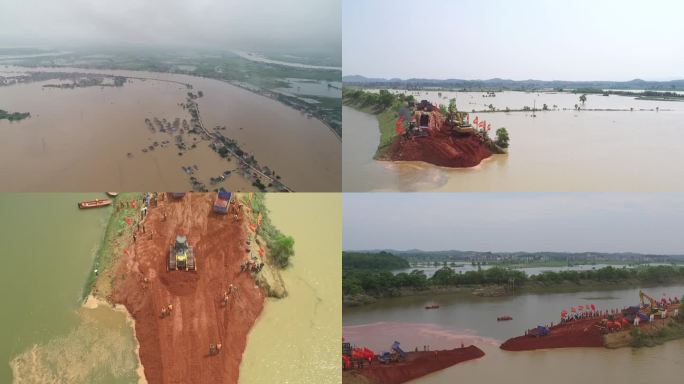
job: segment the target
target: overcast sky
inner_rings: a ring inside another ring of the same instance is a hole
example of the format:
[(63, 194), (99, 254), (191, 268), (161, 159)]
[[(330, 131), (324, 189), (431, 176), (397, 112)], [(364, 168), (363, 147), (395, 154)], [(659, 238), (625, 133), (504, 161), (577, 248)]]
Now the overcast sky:
[(305, 47), (310, 46), (340, 49), (341, 41), (341, 7), (340, 0), (96, 0), (0, 0), (0, 46), (45, 46), (85, 44), (130, 44), (212, 46), (246, 49)]
[(343, 39), (344, 75), (363, 75), (369, 77), (489, 79), (494, 78), (557, 80), (630, 80), (636, 78), (648, 80), (684, 79), (684, 2), (677, 0), (517, 0), (513, 1), (499, 0), (344, 0), (343, 5)]
[(669, 194), (653, 193), (639, 194), (545, 193), (348, 193), (343, 195), (343, 245), (345, 250), (396, 249), (499, 251), (563, 251), (576, 252), (589, 251), (670, 254), (684, 254), (684, 237), (682, 233), (684, 218), (684, 194)]

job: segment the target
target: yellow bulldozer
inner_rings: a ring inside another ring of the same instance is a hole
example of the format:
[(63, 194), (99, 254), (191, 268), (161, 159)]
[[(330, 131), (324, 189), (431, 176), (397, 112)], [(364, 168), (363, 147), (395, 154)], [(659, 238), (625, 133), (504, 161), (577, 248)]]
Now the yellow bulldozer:
[(167, 268), (168, 271), (177, 270), (196, 271), (196, 261), (193, 249), (188, 243), (186, 236), (179, 236), (176, 237), (175, 244), (171, 245), (169, 253)]

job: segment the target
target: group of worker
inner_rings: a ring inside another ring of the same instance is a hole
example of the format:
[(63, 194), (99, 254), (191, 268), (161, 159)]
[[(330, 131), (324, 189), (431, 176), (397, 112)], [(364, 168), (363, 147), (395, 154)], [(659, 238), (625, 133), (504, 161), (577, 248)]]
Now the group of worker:
[(222, 344), (220, 343), (213, 344), (212, 342), (209, 347), (209, 355), (212, 356), (217, 355), (220, 351), (222, 347)]
[(237, 294), (238, 288), (239, 287), (232, 285), (234, 284), (230, 284), (227, 291), (225, 291), (223, 297), (222, 302), (222, 306), (227, 306), (229, 301), (229, 298), (235, 294)]
[(258, 262), (254, 260), (249, 259), (242, 263), (241, 266), (240, 271), (241, 273), (247, 271), (258, 273), (261, 271), (265, 264), (262, 262)]
[(166, 307), (162, 307), (161, 312), (161, 318), (164, 318), (171, 315), (173, 310), (173, 306), (172, 304), (168, 304)]

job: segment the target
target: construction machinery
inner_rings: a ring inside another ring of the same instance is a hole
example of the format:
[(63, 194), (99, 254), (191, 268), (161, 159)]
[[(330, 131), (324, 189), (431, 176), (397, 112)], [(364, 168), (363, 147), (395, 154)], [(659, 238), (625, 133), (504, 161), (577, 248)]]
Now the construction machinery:
[(660, 305), (658, 301), (649, 295), (644, 292), (640, 290), (639, 294), (641, 306), (642, 311), (647, 314), (652, 314), (660, 318), (664, 318), (666, 313), (666, 308)]
[(545, 326), (540, 325), (535, 328), (531, 329), (527, 331), (527, 335), (531, 337), (541, 337), (546, 336), (550, 333), (550, 329), (549, 328)]
[(170, 248), (167, 269), (170, 271), (175, 270), (196, 271), (196, 260), (193, 252), (193, 248), (188, 243), (187, 236), (177, 236), (174, 244)]
[(223, 190), (218, 192), (212, 208), (214, 213), (223, 214), (227, 214), (228, 212), (232, 197), (232, 193)]

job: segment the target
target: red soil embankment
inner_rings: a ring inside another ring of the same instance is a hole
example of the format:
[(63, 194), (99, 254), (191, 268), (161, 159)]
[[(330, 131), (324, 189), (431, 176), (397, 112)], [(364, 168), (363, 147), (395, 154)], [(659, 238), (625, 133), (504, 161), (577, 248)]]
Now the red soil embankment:
[(448, 134), (440, 131), (432, 130), (429, 136), (409, 139), (397, 138), (390, 144), (385, 156), (391, 161), (422, 161), (440, 166), (456, 168), (474, 167), (493, 154), (477, 136), (466, 134), (462, 135)]
[(600, 329), (595, 325), (598, 319), (583, 319), (585, 320), (574, 321), (552, 327), (548, 335), (539, 337), (527, 336), (520, 336), (509, 339), (500, 346), (501, 349), (511, 351), (525, 351), (539, 349), (578, 347), (604, 347), (603, 336)]
[(397, 384), (406, 382), (469, 360), (477, 359), (485, 355), (483, 351), (475, 346), (468, 346), (468, 347), (437, 351), (421, 352), (408, 352), (407, 360), (397, 363), (384, 364), (374, 363), (373, 365), (357, 370), (358, 374), (364, 376), (374, 383), (389, 384)]
[[(256, 286), (249, 273), (240, 273), (240, 264), (246, 257), (247, 230), (243, 220), (233, 224), (232, 215), (217, 215), (211, 211), (214, 194), (191, 193), (179, 200), (166, 198), (155, 208), (151, 208), (144, 222), (145, 232), (139, 231), (135, 242), (128, 247), (128, 253), (119, 258), (115, 267), (115, 287), (111, 300), (124, 305), (135, 320), (136, 335), (140, 345), (139, 352), (145, 375), (150, 384), (165, 383), (237, 383), (241, 358), (246, 345), (246, 336), (263, 309), (264, 295)], [(169, 250), (177, 235), (187, 235), (189, 244), (193, 246), (197, 264), (197, 271), (167, 271), (166, 266)], [(221, 306), (221, 300), (230, 283), (237, 286), (239, 291), (231, 298), (227, 307)], [(220, 342), (223, 348), (218, 355), (209, 356), (209, 346)], [(169, 317), (161, 318), (161, 308), (173, 304), (173, 312)]]

